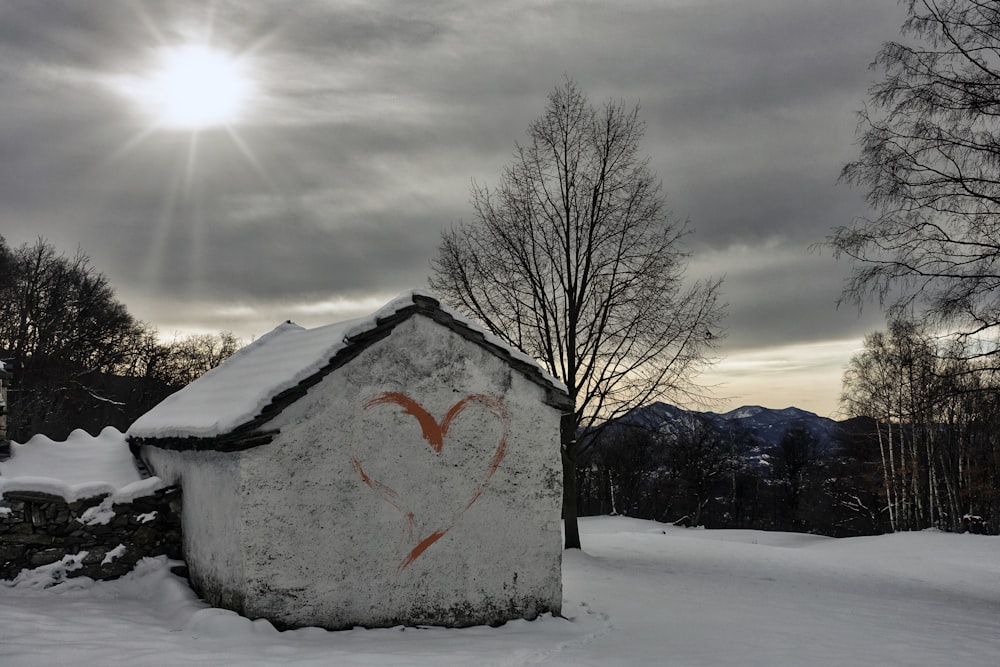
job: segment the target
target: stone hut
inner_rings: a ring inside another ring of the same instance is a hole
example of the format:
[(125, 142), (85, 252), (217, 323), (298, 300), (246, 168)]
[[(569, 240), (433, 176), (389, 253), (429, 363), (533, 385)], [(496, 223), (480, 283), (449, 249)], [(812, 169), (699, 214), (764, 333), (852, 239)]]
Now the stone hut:
[(452, 626), (494, 624), (561, 610), (561, 474), (559, 444), (560, 416), (573, 408), (562, 384), (546, 374), (531, 358), (511, 349), (429, 295), (415, 292), (400, 296), (369, 317), (307, 330), (287, 321), (140, 417), (129, 430), (130, 446), (154, 474), (183, 488), (183, 549), (193, 586), (212, 604), (283, 627), (319, 626), (331, 629), (422, 624)]

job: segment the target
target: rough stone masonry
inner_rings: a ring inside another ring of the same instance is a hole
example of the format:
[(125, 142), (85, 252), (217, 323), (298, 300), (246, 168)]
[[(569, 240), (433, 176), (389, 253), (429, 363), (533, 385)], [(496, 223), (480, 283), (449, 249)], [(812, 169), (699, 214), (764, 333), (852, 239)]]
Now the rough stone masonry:
[(181, 559), (180, 513), (181, 497), (178, 487), (169, 487), (124, 503), (112, 503), (108, 494), (70, 501), (59, 496), (43, 492), (5, 490), (0, 498), (0, 579), (14, 580), (22, 570), (29, 570), (61, 561), (64, 557), (84, 554), (68, 573), (68, 577), (86, 576), (98, 580), (114, 579), (128, 573), (142, 557), (164, 555), (176, 559)]

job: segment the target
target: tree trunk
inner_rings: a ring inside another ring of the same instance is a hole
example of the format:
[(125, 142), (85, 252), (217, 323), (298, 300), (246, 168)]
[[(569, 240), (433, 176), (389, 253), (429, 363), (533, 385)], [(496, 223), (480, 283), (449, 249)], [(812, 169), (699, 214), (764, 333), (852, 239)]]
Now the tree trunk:
[[(890, 528), (891, 532), (897, 532), (896, 509), (892, 483), (890, 481), (890, 476), (892, 469), (886, 455), (886, 446), (883, 439), (881, 426), (876, 420), (876, 429), (881, 455), (883, 476), (886, 495), (886, 505), (889, 515)], [(891, 431), (890, 429), (889, 446), (891, 449)], [(889, 427), (891, 430), (891, 422), (889, 422)]]
[(577, 421), (573, 412), (563, 416), (561, 423), (561, 443), (563, 475), (563, 503), (562, 516), (564, 521), (565, 541), (565, 549), (580, 549), (581, 545), (577, 517), (576, 451), (576, 441)]
[(577, 516), (576, 461), (568, 453), (565, 449), (562, 456), (563, 470), (563, 506), (562, 513), (565, 529), (565, 549), (580, 549), (581, 546)]

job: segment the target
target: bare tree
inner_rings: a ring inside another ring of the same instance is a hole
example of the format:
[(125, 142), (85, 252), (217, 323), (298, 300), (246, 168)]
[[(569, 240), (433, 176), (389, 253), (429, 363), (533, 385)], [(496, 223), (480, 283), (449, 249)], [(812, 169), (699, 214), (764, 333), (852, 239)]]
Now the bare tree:
[(994, 340), (992, 345), (966, 348), (972, 354), (991, 355), (1000, 350), (995, 343), (1000, 325), (1000, 57), (1000, 3), (982, 0), (909, 0), (909, 14), (901, 30), (907, 41), (885, 43), (872, 66), (885, 74), (869, 91), (871, 106), (859, 113), (860, 156), (843, 168), (841, 179), (867, 189), (867, 199), (876, 215), (835, 230), (828, 240), (836, 255), (850, 258), (854, 267), (843, 297), (860, 304), (873, 295), (889, 306), (892, 318), (900, 316), (913, 306), (921, 307), (932, 323), (946, 325), (959, 336)]
[(77, 427), (96, 431), (108, 425), (124, 428), (147, 409), (230, 356), (242, 343), (231, 333), (192, 336), (166, 345), (159, 342), (155, 328), (132, 317), (116, 296), (106, 277), (95, 269), (81, 250), (70, 258), (43, 239), (11, 249), (0, 235), (0, 360), (10, 363), (14, 371), (9, 403), (10, 411), (9, 434), (22, 442), (38, 432), (61, 438)]
[(669, 443), (654, 429), (626, 427), (604, 430), (595, 444), (587, 447), (585, 455), (579, 461), (577, 481), (582, 488), (578, 489), (578, 498), (584, 502), (583, 507), (596, 507), (600, 513), (620, 514), (638, 518), (661, 519), (660, 505), (667, 499), (666, 486), (668, 471), (665, 464)]
[(730, 473), (740, 466), (740, 458), (723, 432), (713, 427), (710, 421), (702, 416), (693, 416), (680, 424), (666, 447), (666, 467), (669, 472), (675, 509), (684, 516), (671, 518), (674, 522), (690, 526), (703, 526), (706, 511), (711, 501), (725, 498), (722, 487)]
[(778, 503), (775, 509), (775, 518), (781, 529), (806, 532), (807, 523), (803, 518), (804, 501), (812, 488), (819, 486), (817, 476), (822, 457), (819, 440), (804, 423), (791, 426), (778, 443), (767, 450), (770, 475), (770, 481), (776, 486), (775, 493)]
[(936, 406), (942, 399), (939, 383), (939, 360), (935, 343), (918, 324), (903, 320), (891, 321), (888, 333), (876, 332), (865, 337), (863, 350), (852, 358), (844, 377), (844, 392), (841, 402), (850, 417), (868, 417), (874, 421), (879, 449), (887, 509), (892, 530), (910, 530), (935, 525), (937, 476), (935, 445)]
[(7, 270), (0, 280), (0, 353), (15, 369), (10, 399), (11, 436), (21, 440), (36, 433), (63, 436), (75, 427), (95, 427), (88, 419), (107, 408), (120, 413), (124, 402), (107, 386), (106, 378), (134, 367), (144, 339), (148, 337), (147, 327), (133, 318), (116, 298), (105, 276), (93, 268), (88, 257), (80, 251), (73, 257), (59, 254), (51, 244), (40, 238), (36, 243), (9, 250), (3, 243), (2, 252)]
[(964, 518), (973, 517), (989, 532), (1000, 531), (1000, 494), (995, 483), (1000, 467), (1000, 439), (997, 435), (997, 386), (995, 373), (980, 362), (961, 358), (968, 354), (956, 349), (957, 343), (949, 342), (946, 350), (917, 324), (895, 320), (887, 333), (877, 332), (865, 337), (864, 349), (852, 359), (844, 377), (843, 404), (848, 415), (870, 418), (869, 434), (882, 477), (881, 494), (892, 531), (937, 527), (948, 530), (962, 530)]
[(170, 343), (162, 346), (162, 358), (158, 360), (156, 374), (173, 387), (183, 387), (213, 368), (219, 365), (243, 346), (243, 342), (230, 331), (222, 331), (218, 334), (193, 334), (181, 339), (176, 339)]
[(719, 302), (720, 280), (684, 285), (687, 256), (679, 245), (687, 230), (669, 218), (660, 186), (638, 146), (645, 130), (637, 109), (614, 101), (596, 109), (572, 80), (551, 92), (545, 112), (530, 125), (528, 144), (516, 146), (513, 163), (505, 168), (495, 189), (473, 184), (472, 199), (476, 219), (444, 233), (430, 283), (444, 300), (479, 320), (493, 332), (534, 357), (565, 383), (577, 409), (563, 419), (562, 455), (567, 548), (580, 548), (576, 516), (575, 468), (580, 448), (575, 435), (582, 429), (590, 429), (656, 397), (685, 398), (697, 391), (690, 379), (709, 362), (724, 309)]

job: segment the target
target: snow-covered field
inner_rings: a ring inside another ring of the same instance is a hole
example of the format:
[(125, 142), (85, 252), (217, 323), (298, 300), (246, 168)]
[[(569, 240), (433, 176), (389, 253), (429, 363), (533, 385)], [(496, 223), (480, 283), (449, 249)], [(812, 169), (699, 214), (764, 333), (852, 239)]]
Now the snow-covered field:
[(407, 665), (547, 665), (782, 666), (836, 667), (901, 665), (975, 667), (1000, 665), (1000, 538), (927, 532), (840, 540), (798, 534), (684, 529), (633, 519), (605, 517), (581, 521), (585, 552), (568, 552), (564, 563), (565, 619), (548, 616), (532, 622), (513, 622), (499, 628), (357, 630), (335, 633), (312, 628), (278, 633), (266, 622), (249, 620), (200, 602), (162, 559), (147, 561), (125, 579), (104, 583), (73, 579), (43, 590), (50, 577), (42, 572), (14, 587), (0, 585), (0, 664), (6, 667), (72, 665)]

